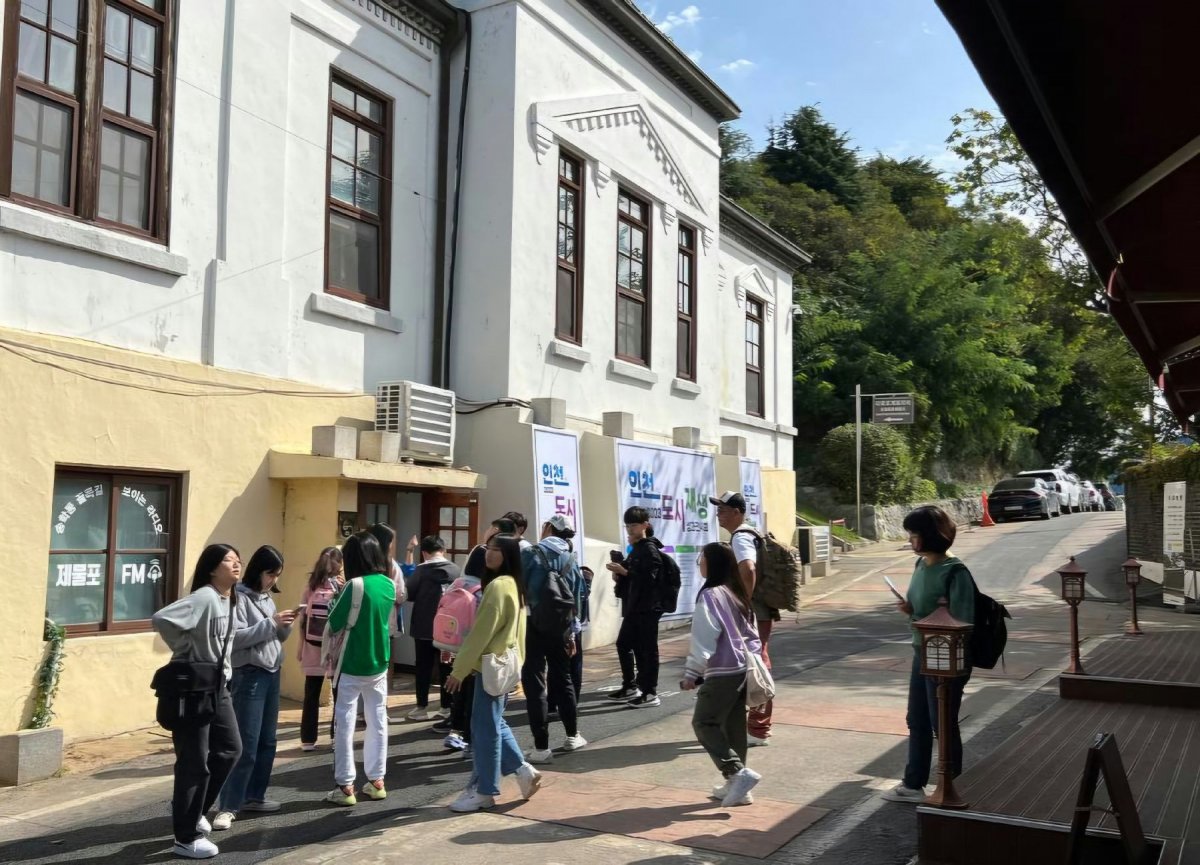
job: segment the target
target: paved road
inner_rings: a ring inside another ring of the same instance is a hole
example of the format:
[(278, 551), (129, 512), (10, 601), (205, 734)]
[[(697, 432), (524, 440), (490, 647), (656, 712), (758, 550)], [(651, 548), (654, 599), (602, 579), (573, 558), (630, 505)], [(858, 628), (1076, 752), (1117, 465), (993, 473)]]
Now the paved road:
[[(459, 789), (466, 779), (467, 767), (457, 754), (444, 752), (422, 724), (392, 728), (389, 767), (389, 800), (352, 809), (335, 810), (317, 800), (331, 785), (331, 756), (325, 751), (293, 761), (276, 771), (270, 792), (286, 804), (283, 813), (237, 821), (232, 831), (215, 836), (223, 851), (219, 861), (233, 865), (263, 861), (292, 848), (323, 841), (396, 817), (406, 810), (432, 802)], [(53, 863), (137, 863), (169, 860), (168, 784), (165, 780), (116, 797), (77, 805), (67, 799), (58, 810), (36, 816), (47, 831), (34, 838), (0, 841), (0, 862)], [(779, 677), (788, 677), (905, 637), (905, 624), (891, 611), (851, 612), (850, 608), (814, 614), (812, 626), (781, 632), (771, 646)], [(1081, 513), (1046, 522), (1030, 522), (972, 556), (968, 563), (982, 585), (998, 597), (1016, 589), (1028, 571), (1072, 534), (1086, 530), (1091, 515)], [(889, 807), (874, 817), (868, 827), (835, 845), (818, 859), (791, 859), (829, 863), (905, 861), (916, 842), (911, 810)], [(694, 701), (688, 695), (668, 694), (661, 709), (635, 710), (605, 702), (597, 690), (609, 683), (591, 682), (585, 690), (581, 728), (592, 741), (622, 735), (671, 713), (690, 711)], [(136, 764), (105, 769), (101, 776), (117, 787), (169, 774), (163, 765)], [(998, 743), (1041, 703), (1011, 710), (984, 738)], [(1087, 555), (1097, 562), (1123, 559), (1123, 536), (1119, 534)], [(530, 743), (519, 702), (509, 718), (526, 748)], [(0, 838), (14, 837), (10, 827), (0, 818)], [(675, 670), (665, 665), (662, 681), (671, 681)], [(789, 861), (787, 847), (776, 858)]]

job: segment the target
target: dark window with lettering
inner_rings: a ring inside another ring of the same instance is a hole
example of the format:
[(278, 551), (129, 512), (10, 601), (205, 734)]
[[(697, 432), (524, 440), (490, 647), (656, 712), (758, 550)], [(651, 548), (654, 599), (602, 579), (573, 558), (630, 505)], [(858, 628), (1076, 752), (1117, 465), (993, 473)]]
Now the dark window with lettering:
[(172, 600), (179, 581), (177, 566), (179, 503), (179, 478), (172, 475), (146, 474), (118, 474), (85, 470), (59, 470), (55, 476), (46, 590), (46, 616), (72, 633), (147, 630), (152, 614)]

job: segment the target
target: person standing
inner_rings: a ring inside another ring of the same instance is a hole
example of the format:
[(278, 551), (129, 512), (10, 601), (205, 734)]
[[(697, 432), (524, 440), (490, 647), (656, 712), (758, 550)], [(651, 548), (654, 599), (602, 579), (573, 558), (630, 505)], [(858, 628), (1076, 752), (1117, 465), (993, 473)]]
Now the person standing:
[[(556, 514), (543, 525), (539, 544), (522, 551), (522, 569), (526, 576), (530, 621), (526, 631), (525, 658), (521, 675), (534, 746), (527, 758), (533, 763), (549, 763), (554, 758), (549, 743), (547, 688), (552, 696), (567, 735), (563, 745), (565, 751), (574, 751), (586, 746), (587, 742), (577, 729), (577, 697), (571, 675), (571, 658), (575, 650), (586, 585), (573, 551), (571, 540), (576, 533), (564, 515)], [(573, 599), (573, 606), (561, 621), (554, 615), (545, 620), (538, 611), (542, 604), (551, 603), (544, 595), (552, 571), (558, 573), (565, 581)], [(545, 628), (538, 626), (541, 621), (551, 621)]]
[(198, 860), (217, 856), (220, 849), (205, 836), (212, 828), (206, 817), (241, 752), (239, 732), (228, 685), (232, 677), (230, 650), (234, 631), (235, 586), (241, 574), (240, 554), (228, 544), (211, 544), (198, 557), (193, 575), (191, 594), (157, 611), (152, 618), (152, 626), (172, 652), (172, 660), (220, 664), (222, 668), (215, 715), (208, 723), (187, 726), (171, 731), (175, 758), (172, 804), (174, 855)]
[[(335, 598), (344, 583), (342, 572), (343, 563), (341, 550), (331, 545), (322, 551), (310, 575), (307, 587), (302, 595), (298, 614), (300, 634), (297, 650), (297, 656), (305, 676), (305, 687), (302, 708), (300, 737), (302, 751), (312, 751), (317, 747), (320, 699), (327, 672), (321, 660), (321, 649), (324, 626)], [(332, 739), (334, 729), (331, 723), (330, 734)]]
[(632, 707), (655, 707), (662, 704), (657, 694), (659, 668), (658, 628), (662, 612), (658, 599), (657, 589), (662, 570), (662, 543), (654, 536), (647, 509), (639, 507), (631, 507), (625, 511), (623, 518), (630, 547), (629, 555), (622, 562), (610, 562), (605, 566), (613, 575), (616, 596), (621, 600), (623, 620), (618, 635), (616, 647), (622, 674), (622, 687), (607, 695), (610, 700), (627, 702)]
[(450, 694), (444, 689), (451, 665), (441, 663), (441, 651), (433, 646), (433, 627), (439, 601), (449, 585), (462, 575), (458, 565), (446, 559), (444, 542), (437, 536), (427, 536), (420, 541), (422, 562), (406, 580), (408, 596), (413, 602), (409, 632), (415, 643), (415, 673), (416, 707), (405, 716), (411, 721), (426, 721), (436, 718), (429, 711), (429, 694), (435, 671), (441, 687), (440, 702), (441, 711), (435, 715), (438, 719), (449, 716), (451, 708)]
[(747, 733), (746, 680), (751, 654), (761, 653), (761, 644), (752, 612), (750, 595), (738, 571), (736, 560), (730, 546), (715, 541), (704, 546), (699, 561), (700, 574), (705, 580), (698, 596), (692, 622), (690, 647), (680, 686), (685, 691), (699, 688), (693, 716), (693, 728), (698, 740), (722, 774), (722, 783), (713, 789), (711, 796), (727, 807), (753, 804), (751, 790), (762, 777), (747, 767)]
[[(780, 611), (764, 603), (755, 595), (759, 556), (764, 547), (763, 535), (746, 521), (746, 503), (743, 495), (734, 491), (726, 491), (719, 497), (710, 497), (709, 502), (716, 506), (719, 526), (730, 533), (730, 543), (737, 562), (739, 574), (749, 594), (762, 646), (761, 654), (765, 664), (770, 669), (769, 641), (774, 623), (780, 620)], [(773, 700), (763, 706), (751, 709), (749, 717), (749, 742), (751, 746), (766, 746), (771, 735)]]
[[(401, 621), (403, 605), (407, 599), (407, 594), (404, 569), (396, 559), (396, 531), (384, 523), (376, 523), (367, 529), (377, 540), (384, 553), (388, 568), (386, 572), (393, 581), (395, 600), (394, 610), (389, 619), (389, 658), (391, 642), (402, 632)], [(390, 663), (387, 672), (387, 693), (391, 694), (394, 678), (394, 668)]]
[[(948, 552), (956, 536), (956, 526), (947, 513), (936, 506), (922, 506), (909, 513), (902, 522), (914, 550), (919, 555), (905, 600), (897, 604), (897, 609), (908, 616), (910, 623), (922, 619), (936, 611), (942, 600), (948, 600), (950, 614), (964, 623), (974, 624), (975, 587), (972, 575), (963, 562)], [(954, 678), (947, 683), (949, 731), (938, 731), (938, 678), (921, 674), (920, 632), (910, 624), (914, 654), (910, 678), (906, 721), (909, 731), (907, 763), (902, 781), (882, 796), (889, 801), (920, 804), (924, 799), (931, 768), (933, 737), (945, 735), (949, 753), (948, 768), (951, 778), (961, 774), (963, 753), (958, 717), (964, 690), (971, 674)]]
[(236, 587), (235, 628), (233, 647), (232, 699), (241, 739), (241, 755), (220, 793), (218, 812), (212, 822), (213, 830), (226, 831), (240, 811), (269, 813), (280, 810), (281, 804), (266, 797), (276, 753), (283, 643), (291, 633), (295, 610), (278, 611), (270, 594), (280, 592), (277, 584), (284, 565), (283, 557), (276, 548), (266, 545), (257, 549), (246, 566), (242, 580)]
[[(389, 621), (394, 615), (395, 587), (384, 550), (371, 532), (361, 531), (346, 540), (342, 551), (347, 582), (329, 615), (329, 627), (332, 633), (347, 631), (341, 652), (340, 669), (335, 682), (335, 789), (326, 795), (325, 801), (342, 806), (356, 805), (353, 737), (357, 707), (361, 698), (366, 725), (363, 749), (364, 770), (368, 781), (360, 791), (370, 799), (381, 800), (387, 797), (385, 786), (387, 743), (387, 672), (390, 665)], [(359, 606), (355, 623), (349, 624), (355, 604)]]
[(466, 813), (489, 809), (494, 806), (502, 776), (515, 773), (522, 796), (528, 800), (541, 786), (541, 775), (524, 757), (504, 717), (507, 695), (493, 696), (480, 683), (484, 654), (500, 656), (515, 648), (518, 664), (522, 661), (526, 627), (525, 605), (527, 600), (522, 569), (520, 541), (515, 535), (495, 535), (488, 542), (486, 553), (487, 571), (483, 581), (483, 598), (474, 624), (457, 656), (447, 688), (452, 693), (458, 692), (467, 676), (474, 676), (477, 681), (471, 718), (473, 775), (464, 792), (449, 806), (452, 811)]

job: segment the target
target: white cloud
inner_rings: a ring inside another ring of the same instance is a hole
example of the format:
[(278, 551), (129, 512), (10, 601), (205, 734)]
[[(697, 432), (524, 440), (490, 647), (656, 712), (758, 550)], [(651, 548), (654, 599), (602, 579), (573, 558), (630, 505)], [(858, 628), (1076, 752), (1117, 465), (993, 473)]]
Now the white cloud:
[(688, 58), (695, 64), (699, 64), (703, 56), (703, 52), (699, 50), (694, 50), (687, 53)]
[(741, 58), (728, 63), (721, 65), (720, 69), (725, 72), (731, 74), (740, 74), (748, 72), (757, 65), (753, 62), (745, 58)]
[(921, 22), (921, 32), (926, 35), (933, 35), (933, 31), (930, 26), (927, 22)]
[(702, 18), (699, 8), (695, 5), (689, 5), (677, 13), (668, 13), (664, 20), (656, 25), (664, 34), (680, 27), (695, 26)]
[(815, 87), (819, 86), (819, 83), (815, 81), (805, 81), (805, 85), (808, 87)]

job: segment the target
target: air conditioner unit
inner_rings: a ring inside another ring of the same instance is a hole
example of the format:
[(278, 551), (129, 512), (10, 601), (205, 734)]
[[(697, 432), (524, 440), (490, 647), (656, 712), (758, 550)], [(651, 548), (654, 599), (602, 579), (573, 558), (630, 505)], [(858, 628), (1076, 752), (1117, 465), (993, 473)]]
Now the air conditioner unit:
[(377, 390), (375, 430), (400, 433), (400, 456), (418, 461), (452, 464), (455, 434), (455, 396), (453, 392), (408, 381), (379, 383)]

